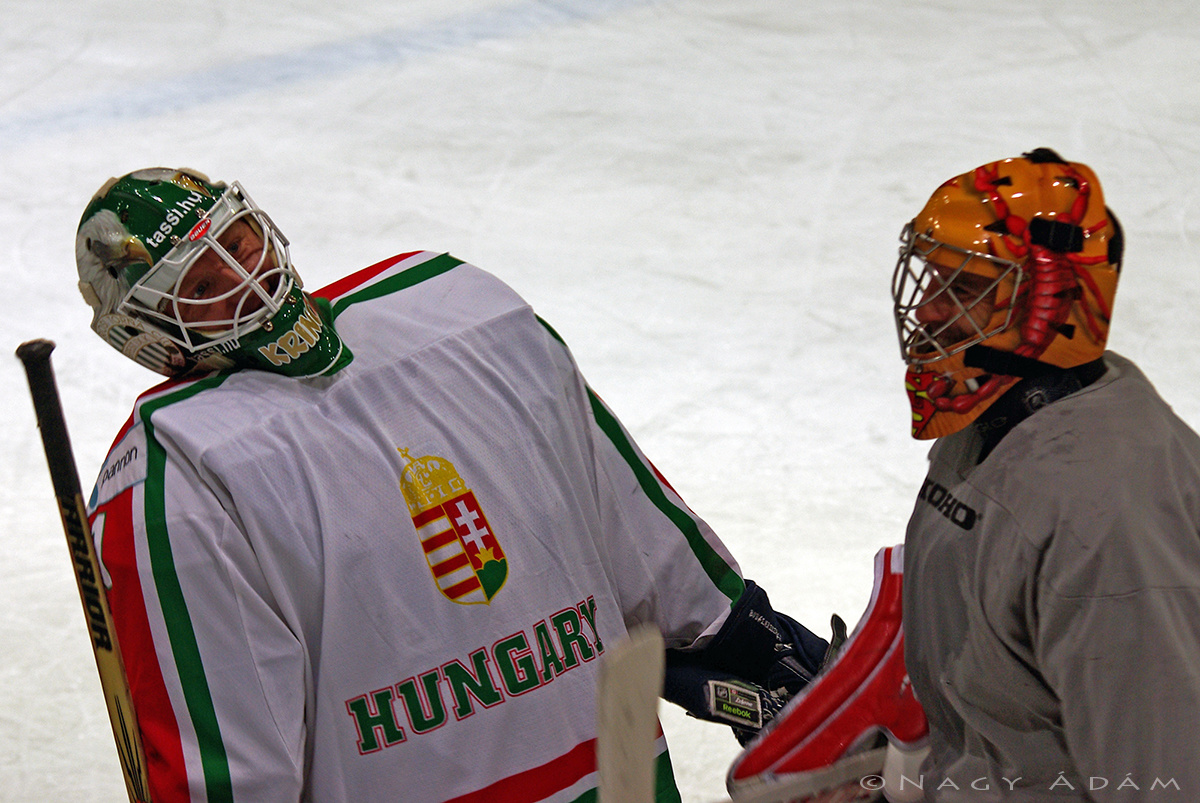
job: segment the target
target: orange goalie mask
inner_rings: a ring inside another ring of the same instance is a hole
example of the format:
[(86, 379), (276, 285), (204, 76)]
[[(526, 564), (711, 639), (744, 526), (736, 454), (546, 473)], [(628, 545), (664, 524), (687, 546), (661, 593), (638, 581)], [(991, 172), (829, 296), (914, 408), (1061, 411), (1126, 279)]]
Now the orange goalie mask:
[(913, 412), (913, 437), (920, 439), (938, 438), (956, 432), (977, 419), (1002, 393), (1031, 371), (1070, 368), (1099, 359), (1105, 348), (1123, 246), (1119, 223), (1106, 207), (1099, 181), (1088, 166), (1063, 160), (1055, 151), (1042, 148), (1012, 159), (987, 164), (944, 182), (902, 233), (900, 253), (892, 284), (895, 317), (903, 359), (909, 366), (905, 382)]

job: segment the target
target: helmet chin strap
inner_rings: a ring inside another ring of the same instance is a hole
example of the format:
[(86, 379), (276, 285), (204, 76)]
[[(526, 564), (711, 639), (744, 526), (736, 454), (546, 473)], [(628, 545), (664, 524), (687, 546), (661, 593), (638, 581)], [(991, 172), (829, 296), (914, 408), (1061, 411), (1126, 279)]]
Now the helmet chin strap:
[(986, 346), (976, 345), (967, 349), (964, 355), (964, 364), (996, 374), (1020, 377), (1020, 381), (1003, 394), (974, 424), (984, 440), (976, 463), (982, 462), (1009, 431), (1038, 410), (1086, 387), (1101, 377), (1107, 369), (1102, 358), (1070, 368), (1063, 368), (1009, 352), (1000, 351)]

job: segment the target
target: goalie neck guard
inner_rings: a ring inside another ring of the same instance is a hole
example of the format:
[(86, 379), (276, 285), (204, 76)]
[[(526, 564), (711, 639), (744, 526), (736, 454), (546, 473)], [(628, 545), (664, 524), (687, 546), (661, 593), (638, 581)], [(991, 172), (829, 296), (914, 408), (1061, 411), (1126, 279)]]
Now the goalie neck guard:
[(909, 365), (905, 381), (913, 414), (912, 435), (919, 439), (938, 438), (960, 430), (975, 420), (1023, 376), (1070, 368), (1100, 359), (1104, 351), (1123, 248), (1120, 224), (1106, 207), (1099, 181), (1088, 166), (1068, 161), (1044, 147), (1018, 157), (984, 165), (943, 183), (902, 233), (900, 255), (892, 281), (893, 308), (903, 360)]
[(331, 324), (302, 290), (301, 280), (290, 262), (287, 239), (238, 184), (214, 183), (201, 173), (184, 169), (150, 168), (107, 181), (84, 210), (77, 233), (76, 254), (80, 290), (93, 311), (92, 328), (109, 344), (146, 368), (170, 376), (237, 367), (251, 367), (297, 377), (331, 374), (353, 359)]

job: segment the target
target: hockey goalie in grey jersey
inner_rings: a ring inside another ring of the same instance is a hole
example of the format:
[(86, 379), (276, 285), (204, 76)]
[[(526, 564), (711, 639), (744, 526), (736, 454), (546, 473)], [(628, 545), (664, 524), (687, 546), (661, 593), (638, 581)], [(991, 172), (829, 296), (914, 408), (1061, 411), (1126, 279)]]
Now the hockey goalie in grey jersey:
[(1132, 361), (1104, 350), (1123, 251), (1122, 232), (1091, 169), (1040, 148), (1020, 157), (987, 164), (945, 182), (905, 230), (892, 287), (916, 438), (937, 440), (906, 534), (904, 615), (907, 667), (931, 728), (931, 751), (919, 778), (930, 800), (1143, 800), (1200, 798), (1200, 750), (1191, 730), (1200, 719), (1200, 438), (1175, 415)]

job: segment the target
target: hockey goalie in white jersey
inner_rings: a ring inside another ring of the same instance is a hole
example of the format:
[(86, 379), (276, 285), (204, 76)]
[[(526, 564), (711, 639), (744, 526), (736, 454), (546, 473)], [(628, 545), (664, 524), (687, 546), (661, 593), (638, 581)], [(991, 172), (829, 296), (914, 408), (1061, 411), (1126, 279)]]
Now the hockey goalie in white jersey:
[[(745, 738), (763, 724), (711, 706), (711, 683), (738, 683), (768, 714), (811, 679), (826, 651), (826, 642), (772, 609), (763, 591), (745, 579), (724, 545), (660, 477), (613, 414), (582, 379), (565, 345), (511, 288), (450, 255), (416, 252), (389, 258), (316, 292), (303, 291), (282, 234), (239, 184), (218, 184), (193, 171), (152, 168), (109, 181), (85, 210), (76, 241), (81, 291), (93, 310), (93, 329), (124, 355), (171, 379), (142, 395), (103, 466), (90, 505), (147, 756), (153, 800), (563, 801), (593, 798), (596, 786), (594, 700), (598, 658), (634, 624), (652, 623), (672, 648), (667, 695), (702, 717), (729, 720)], [(678, 800), (664, 742), (659, 739), (658, 800)]]

